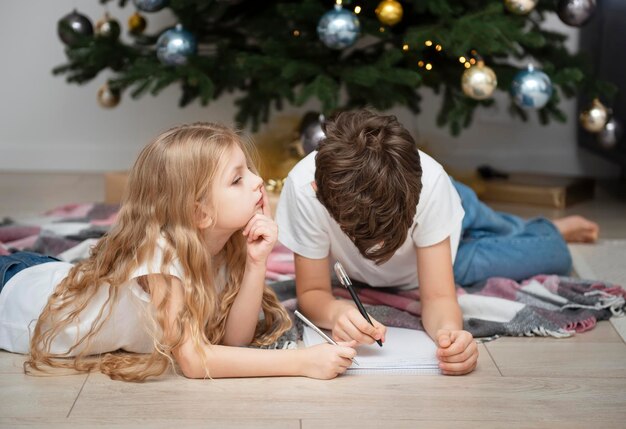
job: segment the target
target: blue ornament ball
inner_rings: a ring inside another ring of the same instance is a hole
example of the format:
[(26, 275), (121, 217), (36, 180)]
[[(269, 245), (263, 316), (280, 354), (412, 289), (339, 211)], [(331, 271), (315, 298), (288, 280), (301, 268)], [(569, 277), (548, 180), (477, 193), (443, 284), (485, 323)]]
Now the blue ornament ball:
[(531, 65), (527, 70), (523, 70), (517, 73), (513, 79), (511, 88), (511, 92), (517, 105), (525, 109), (540, 109), (545, 106), (551, 97), (553, 90), (553, 85), (548, 75), (541, 71), (536, 70)]
[(197, 46), (196, 40), (193, 34), (186, 30), (179, 24), (175, 28), (167, 30), (160, 35), (156, 44), (156, 53), (158, 58), (163, 64), (170, 65), (182, 65), (187, 64), (188, 56), (196, 54)]
[(139, 10), (146, 12), (155, 12), (160, 10), (164, 8), (168, 4), (168, 0), (133, 0), (135, 7)]
[(321, 41), (328, 47), (332, 49), (342, 49), (350, 46), (355, 43), (360, 33), (360, 23), (357, 16), (353, 12), (343, 9), (340, 5), (336, 5), (334, 9), (327, 12), (322, 16), (318, 24), (317, 29), (318, 35)]

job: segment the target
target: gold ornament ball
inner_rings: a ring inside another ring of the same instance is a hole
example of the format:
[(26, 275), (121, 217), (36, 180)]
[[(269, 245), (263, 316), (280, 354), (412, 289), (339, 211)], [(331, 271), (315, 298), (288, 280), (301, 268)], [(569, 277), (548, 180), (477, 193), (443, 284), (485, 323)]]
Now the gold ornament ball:
[(534, 9), (538, 2), (538, 0), (504, 0), (505, 7), (512, 13), (519, 15), (525, 15), (529, 13)]
[(384, 0), (380, 2), (375, 10), (375, 12), (380, 22), (387, 25), (392, 26), (396, 24), (401, 21), (403, 14), (403, 7), (398, 1), (394, 0)]
[(608, 119), (608, 113), (607, 109), (598, 99), (594, 99), (589, 109), (581, 113), (579, 118), (581, 124), (583, 128), (590, 132), (594, 133), (602, 131)]
[(105, 12), (105, 15), (96, 23), (95, 28), (95, 33), (100, 37), (112, 39), (117, 39), (119, 36), (121, 31), (119, 23), (115, 19), (111, 18), (109, 14)]
[(497, 78), (495, 73), (491, 68), (486, 66), (480, 60), (476, 65), (465, 70), (462, 75), (461, 83), (464, 94), (473, 99), (482, 100), (491, 97), (497, 86)]
[(112, 90), (106, 82), (97, 92), (97, 98), (98, 102), (102, 107), (107, 108), (112, 108), (118, 105), (121, 98), (119, 90)]
[(134, 14), (129, 17), (128, 21), (129, 33), (137, 35), (142, 34), (145, 29), (147, 24), (145, 18), (139, 13), (135, 12)]

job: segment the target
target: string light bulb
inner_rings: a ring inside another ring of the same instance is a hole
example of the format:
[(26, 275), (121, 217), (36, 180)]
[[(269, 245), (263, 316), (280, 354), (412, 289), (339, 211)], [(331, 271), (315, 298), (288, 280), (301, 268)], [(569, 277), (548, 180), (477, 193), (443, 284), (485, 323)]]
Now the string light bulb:
[(429, 46), (428, 47), (432, 46), (433, 42), (429, 40), (425, 41), (425, 46)]
[(426, 70), (431, 70), (432, 68), (432, 64), (428, 63), (425, 65)]
[(409, 50), (409, 46), (408, 44), (404, 44), (402, 48), (403, 51), (407, 51)]
[(462, 57), (459, 57), (459, 61), (460, 63), (464, 63), (466, 62), (466, 58), (464, 56), (460, 56)]
[(362, 9), (361, 6), (355, 6), (354, 11), (355, 14), (359, 14), (360, 13)]
[(436, 51), (441, 51), (443, 49), (442, 46), (443, 45), (437, 44), (435, 47)]

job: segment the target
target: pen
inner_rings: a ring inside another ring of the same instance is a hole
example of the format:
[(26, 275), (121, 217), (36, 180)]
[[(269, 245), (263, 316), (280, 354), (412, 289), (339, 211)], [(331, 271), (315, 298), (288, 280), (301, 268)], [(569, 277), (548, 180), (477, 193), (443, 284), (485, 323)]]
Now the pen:
[[(333, 345), (339, 345), (333, 339), (328, 336), (320, 329), (309, 320), (297, 310), (294, 311), (295, 315), (324, 339), (324, 340)], [(351, 359), (354, 364), (359, 365), (355, 358)]]
[[(346, 288), (347, 288), (361, 315), (370, 323), (370, 325), (374, 326), (371, 320), (352, 286), (352, 284), (343, 267), (339, 261), (337, 261), (334, 266), (335, 272), (341, 284)], [(382, 340), (375, 340), (381, 348), (383, 345)]]

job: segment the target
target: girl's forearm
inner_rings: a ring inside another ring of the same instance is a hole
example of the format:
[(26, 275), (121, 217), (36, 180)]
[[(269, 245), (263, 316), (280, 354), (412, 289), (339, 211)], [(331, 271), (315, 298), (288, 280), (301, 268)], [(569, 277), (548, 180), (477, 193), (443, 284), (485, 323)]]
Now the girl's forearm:
[(207, 361), (203, 363), (201, 358), (193, 346), (189, 345), (186, 350), (181, 350), (176, 353), (177, 360), (185, 376), (189, 378), (210, 378), (247, 377), (280, 376), (298, 376), (303, 375), (305, 350), (267, 350), (216, 345), (207, 345), (202, 347)]
[(235, 299), (231, 308), (227, 319), (224, 340), (224, 344), (231, 346), (240, 346), (249, 345), (253, 339), (255, 331), (259, 318), (265, 281), (266, 268), (264, 264), (259, 265), (247, 264), (240, 289)]

